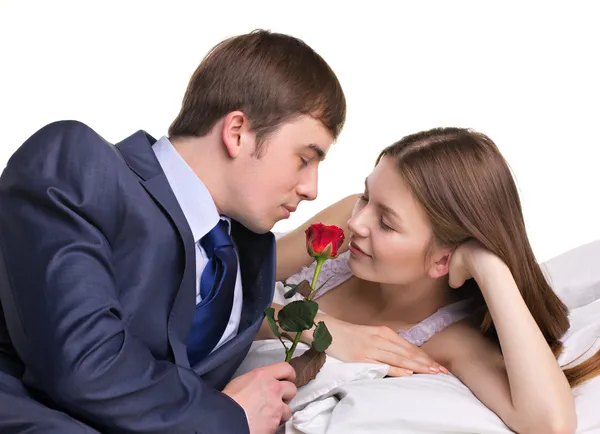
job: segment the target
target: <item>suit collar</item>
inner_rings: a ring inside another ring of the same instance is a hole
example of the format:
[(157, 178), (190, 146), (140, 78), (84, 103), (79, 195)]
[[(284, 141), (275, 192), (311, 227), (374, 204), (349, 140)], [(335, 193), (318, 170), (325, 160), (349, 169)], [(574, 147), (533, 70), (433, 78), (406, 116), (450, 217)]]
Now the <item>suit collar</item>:
[(144, 131), (140, 130), (115, 145), (120, 152), (129, 168), (143, 180), (146, 181), (154, 177), (163, 173), (160, 165), (155, 155), (152, 151), (152, 145), (156, 143), (156, 139)]

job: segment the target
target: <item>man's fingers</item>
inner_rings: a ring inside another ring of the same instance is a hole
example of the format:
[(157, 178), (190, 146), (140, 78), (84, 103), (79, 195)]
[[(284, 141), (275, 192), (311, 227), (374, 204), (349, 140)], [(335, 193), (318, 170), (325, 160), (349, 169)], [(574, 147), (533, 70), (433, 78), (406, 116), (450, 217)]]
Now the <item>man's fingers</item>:
[(285, 362), (279, 362), (259, 368), (274, 378), (278, 380), (286, 380), (292, 382), (295, 380), (296, 376), (295, 370), (293, 368), (289, 363)]
[(282, 399), (284, 402), (289, 403), (295, 396), (297, 392), (297, 388), (296, 387), (293, 383), (286, 381), (281, 381), (280, 383), (281, 389)]
[(280, 425), (288, 421), (291, 417), (291, 410), (288, 404), (283, 404), (284, 408), (283, 406), (281, 417)]

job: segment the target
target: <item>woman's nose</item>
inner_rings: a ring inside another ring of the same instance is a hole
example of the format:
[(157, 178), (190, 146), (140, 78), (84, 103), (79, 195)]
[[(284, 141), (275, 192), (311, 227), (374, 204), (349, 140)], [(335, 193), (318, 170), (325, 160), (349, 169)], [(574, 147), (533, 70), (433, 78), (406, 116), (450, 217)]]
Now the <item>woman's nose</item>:
[(364, 214), (365, 209), (363, 208), (355, 213), (347, 222), (348, 228), (351, 233), (356, 236), (363, 237), (367, 237), (369, 233), (368, 227), (364, 221)]

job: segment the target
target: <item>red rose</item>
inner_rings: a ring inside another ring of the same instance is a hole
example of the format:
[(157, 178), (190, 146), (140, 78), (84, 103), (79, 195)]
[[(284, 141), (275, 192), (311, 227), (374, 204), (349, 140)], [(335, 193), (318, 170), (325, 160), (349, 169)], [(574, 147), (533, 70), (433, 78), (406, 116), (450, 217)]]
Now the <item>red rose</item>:
[(334, 225), (327, 226), (320, 223), (315, 223), (308, 227), (306, 231), (306, 243), (308, 254), (312, 257), (316, 258), (329, 259), (337, 257), (340, 246), (342, 245), (345, 237), (342, 229)]

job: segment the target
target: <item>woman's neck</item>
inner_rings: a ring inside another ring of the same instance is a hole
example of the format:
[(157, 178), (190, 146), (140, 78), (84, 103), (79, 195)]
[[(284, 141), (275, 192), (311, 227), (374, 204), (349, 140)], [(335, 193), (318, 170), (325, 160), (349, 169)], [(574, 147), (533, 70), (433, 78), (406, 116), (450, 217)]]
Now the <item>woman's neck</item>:
[(384, 322), (401, 320), (407, 324), (416, 324), (430, 316), (442, 307), (456, 300), (445, 279), (432, 280), (428, 279), (423, 281), (416, 282), (410, 285), (396, 285), (362, 281), (360, 286), (370, 285), (369, 291), (359, 291), (362, 301), (372, 308), (372, 314), (377, 316), (378, 320)]

